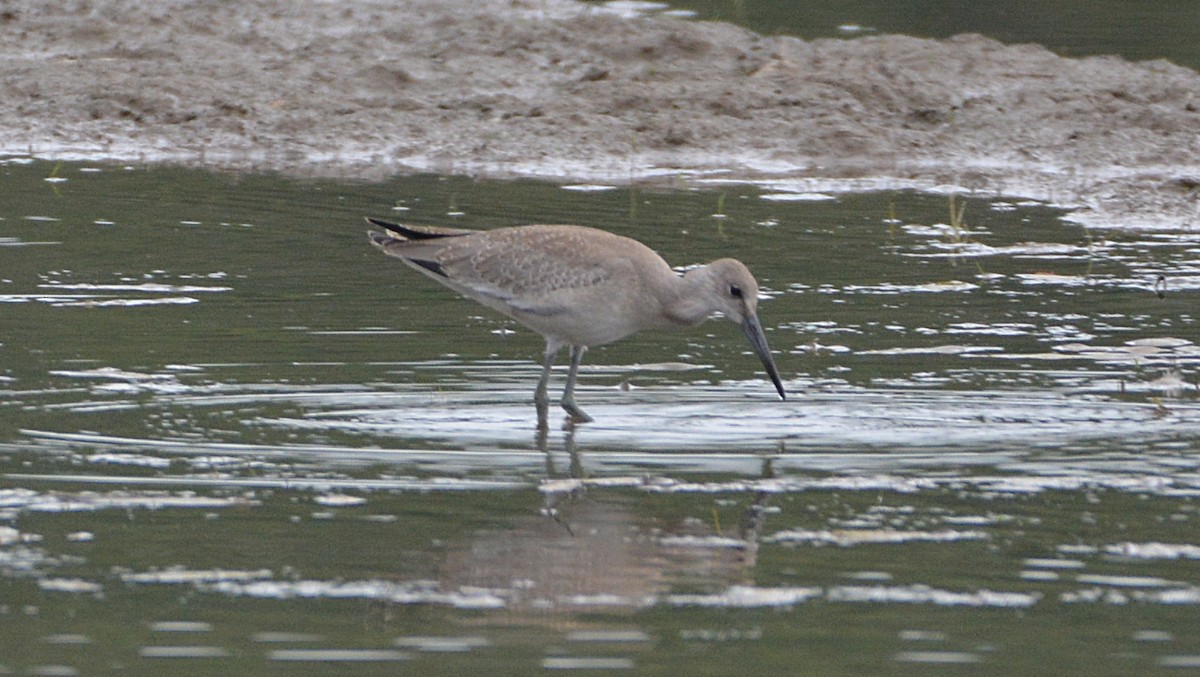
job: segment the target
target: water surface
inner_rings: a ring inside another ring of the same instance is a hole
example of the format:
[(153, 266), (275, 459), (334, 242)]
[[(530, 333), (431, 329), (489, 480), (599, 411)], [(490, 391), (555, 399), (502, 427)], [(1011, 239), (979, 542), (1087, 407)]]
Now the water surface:
[[(375, 185), (230, 175), (160, 168), (9, 162), (0, 167), (0, 668), (31, 674), (323, 672), (335, 665), (359, 671), (628, 670), (651, 673), (812, 670), (824, 674), (1039, 671), (1144, 674), (1200, 665), (1197, 515), (1196, 289), (1200, 236), (1189, 232), (1086, 231), (1049, 206), (982, 195), (865, 194), (838, 197), (800, 192), (785, 184), (668, 191), (412, 177)], [(764, 289), (759, 312), (791, 397), (781, 403), (734, 325), (715, 320), (688, 334), (648, 334), (588, 352), (578, 397), (597, 422), (570, 429), (554, 411), (548, 430), (539, 431), (530, 401), (542, 339), (385, 258), (367, 244), (362, 215), (479, 228), (538, 222), (579, 222), (642, 239), (678, 266), (732, 254), (749, 264)]]
[[(809, 39), (838, 36), (850, 38), (874, 34), (900, 33), (923, 37), (944, 38), (963, 33), (979, 33), (1007, 43), (1037, 43), (1065, 56), (1117, 55), (1135, 61), (1163, 58), (1193, 69), (1200, 68), (1200, 50), (1195, 39), (1196, 26), (1200, 26), (1200, 5), (1190, 0), (1062, 0), (1048, 3), (1025, 0), (1005, 0), (980, 3), (966, 3), (953, 0), (904, 0), (883, 3), (870, 0), (842, 0), (830, 2), (773, 2), (769, 0), (671, 0), (672, 11), (690, 12), (701, 18), (739, 23), (763, 34), (791, 34)], [(634, 3), (603, 3), (620, 6), (638, 6)]]

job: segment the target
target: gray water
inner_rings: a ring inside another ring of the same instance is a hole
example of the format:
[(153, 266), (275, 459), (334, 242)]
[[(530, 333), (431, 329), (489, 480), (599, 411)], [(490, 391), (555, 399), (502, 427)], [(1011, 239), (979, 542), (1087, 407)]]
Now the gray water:
[[(1200, 280), (1200, 233), (1083, 230), (1051, 206), (980, 195), (865, 194), (838, 197), (714, 183), (709, 190), (618, 189), (418, 176), (374, 184), (226, 175), (166, 168), (32, 163), (17, 159), (0, 165), (0, 672), (23, 674), (256, 674), (341, 671), (443, 673), (621, 670), (644, 673), (979, 674), (1150, 674), (1200, 666), (1197, 414), (1195, 296)], [(588, 352), (577, 397), (597, 421), (571, 429), (554, 410), (549, 430), (539, 433), (531, 397), (542, 339), (385, 258), (366, 243), (364, 214), (423, 224), (484, 228), (535, 222), (575, 222), (642, 239), (676, 266), (732, 255), (748, 263), (764, 289), (759, 313), (791, 397), (781, 403), (734, 325), (715, 320), (692, 332), (647, 334)]]
[(866, 35), (896, 33), (943, 39), (960, 33), (979, 33), (1007, 43), (1036, 43), (1065, 56), (1117, 55), (1133, 61), (1165, 59), (1192, 69), (1200, 69), (1200, 43), (1196, 39), (1200, 26), (1200, 4), (1190, 0), (1057, 0), (1049, 3), (1032, 0), (991, 0), (987, 2), (962, 2), (958, 0), (813, 0), (782, 2), (775, 0), (669, 0), (673, 11), (689, 12), (702, 19), (736, 22), (763, 34), (788, 34), (810, 39), (828, 37), (856, 38)]

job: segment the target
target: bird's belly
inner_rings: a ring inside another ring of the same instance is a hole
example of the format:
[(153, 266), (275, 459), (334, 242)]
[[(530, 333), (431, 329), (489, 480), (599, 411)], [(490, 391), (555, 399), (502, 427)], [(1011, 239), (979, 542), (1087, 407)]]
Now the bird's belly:
[(546, 337), (558, 339), (571, 345), (596, 346), (607, 344), (625, 338), (642, 328), (628, 319), (579, 314), (568, 309), (556, 314), (542, 315), (516, 311), (510, 315), (524, 325)]

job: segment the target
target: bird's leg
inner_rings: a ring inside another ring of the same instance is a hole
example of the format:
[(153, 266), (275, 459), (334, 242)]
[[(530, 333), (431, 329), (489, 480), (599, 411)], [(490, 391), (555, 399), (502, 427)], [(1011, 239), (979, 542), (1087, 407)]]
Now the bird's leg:
[(561, 345), (548, 341), (542, 362), (543, 370), (534, 394), (534, 401), (538, 412), (539, 424), (543, 424), (546, 420), (549, 401), (548, 392), (548, 384), (553, 364), (557, 353), (561, 349)]
[(561, 405), (571, 417), (573, 423), (585, 423), (594, 420), (575, 404), (574, 393), (578, 371), (583, 355), (587, 348), (581, 345), (571, 345), (571, 361), (567, 381), (562, 398)]

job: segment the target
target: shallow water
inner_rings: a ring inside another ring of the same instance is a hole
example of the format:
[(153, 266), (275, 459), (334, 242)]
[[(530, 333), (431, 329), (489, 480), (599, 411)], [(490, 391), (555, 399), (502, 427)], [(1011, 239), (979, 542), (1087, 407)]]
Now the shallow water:
[(669, 4), (617, 1), (597, 4), (630, 12), (661, 11), (682, 12), (705, 19), (736, 22), (761, 33), (796, 35), (808, 39), (828, 37), (852, 38), (866, 35), (896, 33), (943, 39), (960, 33), (980, 33), (1007, 43), (1037, 43), (1065, 56), (1119, 55), (1133, 61), (1164, 59), (1194, 69), (1200, 68), (1200, 52), (1195, 39), (1195, 27), (1200, 24), (1200, 5), (1189, 0), (1156, 0), (1132, 3), (1125, 0), (1061, 0), (1047, 4), (1025, 0), (996, 0), (984, 3), (965, 3), (954, 0), (901, 0), (890, 2), (867, 0), (819, 0), (804, 2), (774, 2), (770, 0), (670, 0)]
[[(834, 198), (786, 184), (669, 191), (411, 177), (380, 184), (297, 181), (190, 171), (7, 161), (0, 171), (0, 669), (29, 674), (326, 672), (334, 665), (358, 671), (615, 670), (657, 673), (745, 671), (848, 674), (932, 672), (1141, 674), (1200, 666), (1197, 432), (1195, 292), (1200, 235), (1186, 232), (1084, 231), (1051, 206), (993, 198), (881, 192)], [(597, 422), (538, 431), (530, 398), (542, 340), (381, 256), (366, 243), (362, 215), (469, 228), (558, 221), (600, 226), (645, 241), (678, 266), (730, 254), (748, 263), (764, 288), (759, 312), (791, 397), (780, 403), (735, 326), (715, 320), (688, 334), (648, 334), (588, 352), (578, 397)]]

